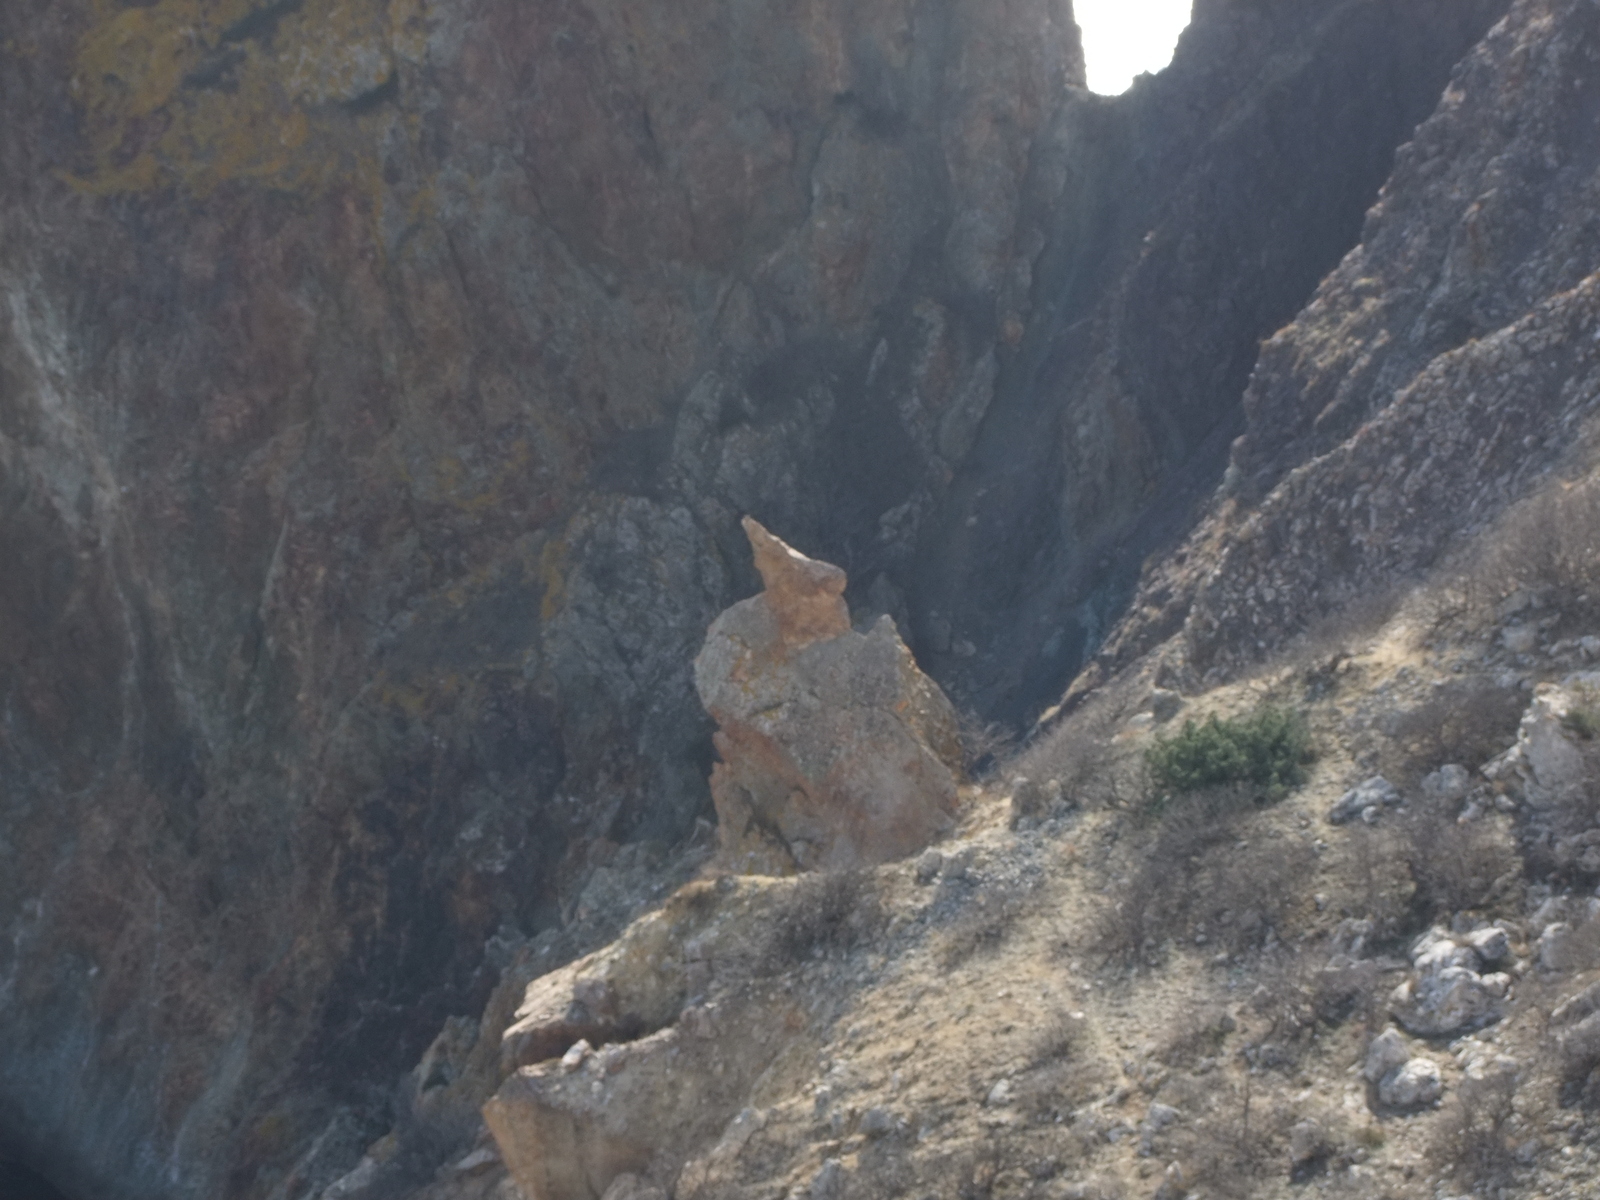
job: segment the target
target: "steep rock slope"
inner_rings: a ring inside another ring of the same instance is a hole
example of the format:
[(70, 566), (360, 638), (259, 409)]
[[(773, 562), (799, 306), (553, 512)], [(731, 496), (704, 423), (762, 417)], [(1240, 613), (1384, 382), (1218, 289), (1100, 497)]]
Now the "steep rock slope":
[(704, 806), (710, 730), (693, 697), (688, 665), (712, 615), (754, 583), (732, 564), (745, 511), (844, 565), (861, 585), (856, 607), (913, 614), (919, 649), (964, 698), (1017, 715), (1068, 675), (1123, 585), (1097, 556), (1114, 543), (1140, 548), (1203, 476), (1259, 337), (1285, 318), (1349, 242), (1390, 155), (1503, 4), (1414, 0), (1202, 5), (1174, 70), (1117, 102), (1086, 96), (1070, 7), (1053, 1), (663, 6), (614, 3), (26, 0), (0, 10), (0, 553), (17, 567), (0, 577), (0, 1136), (87, 1196), (301, 1195), (348, 1166), (389, 1121), (394, 1084), (451, 1015), (478, 1012), (520, 935), (558, 923), (596, 849), (682, 837)]
[(1600, 383), (1596, 335), (1600, 311), (1600, 232), (1594, 202), (1600, 171), (1594, 132), (1600, 105), (1600, 14), (1591, 3), (1519, 2), (1456, 72), (1438, 110), (1399, 155), (1394, 174), (1369, 215), (1361, 244), (1323, 284), (1302, 316), (1267, 343), (1246, 395), (1247, 428), (1234, 446), (1227, 482), (1192, 538), (1146, 576), (1131, 611), (1078, 692), (1171, 637), (1161, 656), (1174, 679), (1218, 678), (1353, 598), (1390, 587), (1432, 564), (1464, 536), (1479, 531), (1563, 461), (1588, 470)]
[[(1033, 186), (1055, 191), (1038, 206), (1037, 313), (1014, 355), (1002, 357), (992, 407), (974, 447), (926, 528), (914, 566), (917, 648), (953, 692), (1017, 723), (1036, 717), (1099, 646), (1126, 601), (1145, 555), (1186, 529), (1192, 506), (1215, 485), (1241, 420), (1238, 402), (1262, 341), (1280, 328), (1359, 237), (1362, 213), (1390, 171), (1393, 150), (1435, 106), (1451, 66), (1506, 8), (1504, 3), (1367, 3), (1324, 5), (1201, 3), (1172, 67), (1111, 106), (1068, 106), (1043, 142)], [(966, 658), (945, 653), (960, 640), (982, 652)]]

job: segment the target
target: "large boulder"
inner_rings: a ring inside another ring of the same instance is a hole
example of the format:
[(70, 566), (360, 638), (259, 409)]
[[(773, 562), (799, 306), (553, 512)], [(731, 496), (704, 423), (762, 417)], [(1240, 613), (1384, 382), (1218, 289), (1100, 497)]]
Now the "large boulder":
[(1587, 672), (1572, 675), (1559, 684), (1544, 684), (1536, 688), (1531, 703), (1520, 724), (1516, 744), (1485, 766), (1484, 774), (1493, 781), (1518, 792), (1536, 810), (1568, 803), (1582, 794), (1588, 782), (1589, 764), (1582, 743), (1580, 717), (1592, 707), (1600, 682), (1600, 673)]
[(855, 868), (909, 856), (950, 827), (956, 806), (962, 756), (954, 710), (940, 689), (920, 671), (889, 617), (882, 617), (865, 633), (854, 631), (843, 595), (847, 579), (842, 569), (805, 557), (747, 517), (743, 524), (766, 590), (729, 608), (712, 625), (694, 668), (701, 700), (719, 725), (711, 787), (719, 818), (721, 866), (754, 874), (789, 874), (798, 870)]

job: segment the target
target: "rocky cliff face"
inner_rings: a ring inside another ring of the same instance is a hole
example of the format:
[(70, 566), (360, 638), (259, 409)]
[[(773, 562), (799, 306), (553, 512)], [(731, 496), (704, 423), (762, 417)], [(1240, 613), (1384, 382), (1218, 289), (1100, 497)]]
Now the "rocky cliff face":
[[(1506, 6), (1486, 0), (1201, 5), (1173, 69), (1115, 102), (1084, 94), (1076, 30), (1065, 0), (660, 5), (499, 0), (69, 0), (0, 10), (0, 445), (0, 636), (0, 1138), (85, 1196), (303, 1196), (344, 1171), (392, 1120), (393, 1088), (450, 1016), (477, 1014), (521, 937), (557, 924), (598, 850), (681, 839), (706, 807), (710, 728), (693, 694), (689, 665), (713, 615), (752, 587), (736, 522), (746, 512), (850, 570), (854, 608), (908, 617), (918, 654), (961, 700), (1016, 718), (1052, 697), (1099, 639), (1143, 552), (1186, 526), (1184, 503), (1214, 483), (1255, 351), (1354, 242), (1395, 147), (1434, 105), (1453, 65)], [(1541, 194), (1509, 179), (1481, 219), (1511, 230)], [(1491, 276), (1439, 328), (1493, 318)], [(1551, 138), (1583, 158), (1577, 124)]]
[(1600, 105), (1600, 14), (1588, 3), (1522, 2), (1457, 69), (1437, 111), (1402, 150), (1356, 248), (1326, 280), (1301, 316), (1266, 343), (1245, 397), (1246, 428), (1233, 447), (1226, 485), (1189, 541), (1147, 575), (1129, 614), (1080, 690), (1170, 638), (1161, 656), (1174, 678), (1219, 679), (1353, 598), (1393, 588), (1481, 530), (1555, 468), (1589, 469), (1600, 378), (1595, 342), (1600, 296), (1600, 231), (1590, 202), (1600, 177), (1592, 124)]

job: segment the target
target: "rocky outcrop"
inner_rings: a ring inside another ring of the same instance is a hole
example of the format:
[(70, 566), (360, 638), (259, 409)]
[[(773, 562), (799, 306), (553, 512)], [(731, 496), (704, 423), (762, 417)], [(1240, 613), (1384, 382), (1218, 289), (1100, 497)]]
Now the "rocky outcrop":
[(1459, 1036), (1499, 1021), (1512, 979), (1501, 972), (1487, 972), (1485, 958), (1468, 938), (1457, 939), (1441, 930), (1433, 930), (1411, 948), (1413, 975), (1394, 990), (1390, 1006), (1397, 1021), (1413, 1034), (1425, 1037)]
[(907, 857), (953, 825), (963, 756), (954, 711), (940, 689), (920, 671), (888, 616), (880, 617), (864, 635), (852, 629), (845, 600), (846, 574), (835, 566), (806, 558), (747, 517), (744, 524), (765, 591), (730, 608), (713, 623), (694, 667), (701, 698), (719, 726), (714, 741), (721, 759), (712, 770), (711, 789), (718, 816), (719, 862), (724, 869), (756, 874), (788, 874), (798, 870), (847, 870)]
[(1594, 338), (1600, 315), (1599, 237), (1589, 199), (1598, 174), (1593, 142), (1580, 117), (1599, 93), (1600, 14), (1577, 0), (1522, 0), (1456, 71), (1437, 111), (1398, 154), (1393, 176), (1369, 214), (1360, 244), (1328, 278), (1300, 317), (1266, 342), (1245, 398), (1246, 430), (1234, 446), (1227, 481), (1192, 538), (1147, 573), (1130, 611), (1081, 686), (1091, 685), (1175, 634), (1165, 661), (1194, 682), (1252, 660), (1336, 605), (1433, 563), (1460, 535), (1486, 526), (1582, 442), (1600, 400), (1600, 361)]
[[(502, 1066), (509, 1076), (485, 1107), (485, 1116), (511, 1176), (530, 1200), (599, 1200), (619, 1178), (643, 1176), (681, 1196), (693, 1196), (709, 1167), (702, 1157), (721, 1141), (749, 1139), (751, 1091), (778, 1059), (809, 1042), (817, 1006), (775, 976), (794, 964), (784, 939), (801, 907), (815, 908), (824, 892), (797, 890), (793, 883), (725, 879), (689, 885), (658, 912), (634, 924), (615, 945), (531, 984), (502, 1045)], [(858, 915), (842, 909), (823, 919), (855, 920)]]

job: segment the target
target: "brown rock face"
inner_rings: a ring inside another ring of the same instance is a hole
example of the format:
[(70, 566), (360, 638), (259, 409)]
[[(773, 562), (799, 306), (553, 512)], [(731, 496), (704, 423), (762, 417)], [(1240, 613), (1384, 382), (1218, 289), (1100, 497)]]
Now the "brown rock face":
[(799, 869), (848, 869), (890, 861), (920, 850), (953, 822), (961, 760), (954, 712), (944, 694), (918, 668), (888, 617), (880, 618), (865, 635), (852, 631), (841, 595), (846, 583), (843, 571), (800, 555), (748, 517), (744, 525), (767, 590), (732, 607), (713, 623), (694, 668), (700, 696), (719, 726), (714, 741), (722, 760), (713, 769), (711, 788), (719, 819), (720, 861), (726, 869), (756, 874), (787, 874)]
[[(6, 0), (0, 12), (0, 645), (0, 1144), (86, 1198), (304, 1198), (350, 1169), (395, 1119), (420, 1120), (402, 1081), (450, 1018), (476, 1019), (521, 938), (559, 925), (599, 845), (677, 842), (704, 810), (708, 735), (690, 666), (709, 622), (750, 585), (737, 517), (752, 512), (850, 568), (856, 607), (908, 615), (922, 661), (961, 696), (1013, 717), (1054, 694), (1106, 628), (1136, 564), (1219, 474), (1255, 350), (1353, 244), (1390, 158), (1505, 0), (1299, 0), (1204, 4), (1172, 70), (1115, 101), (1084, 94), (1077, 32), (1067, 0), (136, 0)], [(899, 637), (878, 626), (834, 666), (899, 696), (921, 686)], [(844, 725), (822, 740), (857, 779), (923, 770), (939, 795), (944, 761), (881, 763), (865, 751), (895, 730)], [(763, 795), (761, 809), (796, 814), (773, 846), (815, 863), (838, 814)], [(875, 857), (929, 833), (880, 811), (849, 835)], [(833, 768), (784, 753), (808, 787)]]

